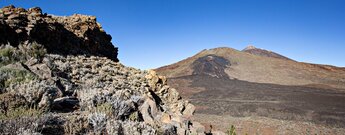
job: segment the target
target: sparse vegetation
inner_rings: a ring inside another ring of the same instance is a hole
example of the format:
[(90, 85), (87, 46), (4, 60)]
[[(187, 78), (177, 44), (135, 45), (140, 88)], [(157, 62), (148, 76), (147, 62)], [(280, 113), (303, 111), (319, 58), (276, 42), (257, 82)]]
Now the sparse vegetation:
[(15, 119), (23, 117), (36, 117), (40, 116), (45, 112), (41, 110), (36, 108), (37, 107), (27, 107), (21, 106), (21, 107), (10, 109), (6, 112), (0, 112), (0, 120), (8, 120)]
[(97, 134), (101, 134), (106, 132), (107, 118), (108, 118), (106, 114), (97, 112), (95, 113), (93, 113), (89, 114), (88, 119), (90, 126), (91, 124), (93, 128), (93, 132), (95, 132)]
[(19, 49), (22, 54), (26, 60), (31, 59), (29, 58), (34, 58), (39, 60), (40, 62), (47, 52), (45, 48), (41, 45), (35, 42), (34, 42), (32, 43), (31, 43), (27, 45), (19, 45)]
[(13, 53), (15, 50), (13, 47), (6, 46), (5, 48), (0, 50), (0, 56), (5, 57), (11, 57)]
[(65, 121), (63, 126), (64, 130), (64, 133), (70, 135), (82, 134), (86, 134), (86, 133), (88, 129), (89, 123), (87, 118), (83, 117), (71, 117), (71, 118)]
[(33, 74), (30, 72), (25, 70), (15, 69), (4, 68), (0, 68), (0, 78), (1, 76), (0, 83), (0, 88), (6, 88), (10, 86), (12, 84), (26, 82), (36, 79), (38, 78)]
[(21, 44), (16, 48), (9, 45), (2, 45), (0, 48), (0, 67), (10, 64), (18, 62), (24, 62), (32, 58), (34, 58), (40, 61), (44, 57), (47, 52), (45, 48), (41, 45), (35, 42), (27, 44)]
[(27, 116), (19, 117), (15, 119), (5, 120), (0, 120), (0, 133), (2, 134), (17, 135), (33, 135), (50, 134), (54, 133), (55, 134), (62, 134), (63, 132), (63, 128), (56, 125), (54, 125), (54, 124), (63, 122), (57, 117), (56, 117), (51, 114), (43, 114), (45, 115), (33, 116)]
[(96, 112), (104, 113), (105, 114), (109, 116), (110, 116), (114, 113), (112, 105), (109, 103), (102, 103), (102, 104), (95, 106), (97, 107), (93, 110), (90, 110), (95, 113)]
[(227, 131), (227, 135), (236, 135), (236, 129), (234, 125), (231, 125)]
[(12, 47), (8, 45), (5, 46), (1, 48), (0, 49), (0, 67), (4, 66), (8, 64), (13, 63), (14, 59), (13, 55), (15, 51), (15, 48)]

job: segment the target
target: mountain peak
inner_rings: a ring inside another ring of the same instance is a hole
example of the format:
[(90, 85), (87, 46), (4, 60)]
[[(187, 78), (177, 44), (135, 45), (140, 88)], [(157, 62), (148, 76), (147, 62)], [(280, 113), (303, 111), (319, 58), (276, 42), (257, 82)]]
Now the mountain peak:
[(247, 46), (245, 49), (242, 50), (247, 50), (258, 49), (254, 46), (252, 45)]
[(244, 49), (241, 51), (244, 52), (249, 53), (254, 55), (268, 57), (282, 59), (287, 60), (291, 60), (291, 59), (286, 57), (282, 55), (268, 50), (257, 48), (254, 46), (250, 45), (248, 46)]

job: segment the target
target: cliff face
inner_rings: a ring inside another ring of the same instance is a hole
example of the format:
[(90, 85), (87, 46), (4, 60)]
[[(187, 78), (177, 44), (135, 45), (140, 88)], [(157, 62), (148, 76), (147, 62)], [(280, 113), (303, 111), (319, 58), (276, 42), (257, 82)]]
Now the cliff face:
[(78, 54), (101, 56), (109, 58), (115, 61), (118, 61), (117, 56), (118, 49), (111, 44), (111, 36), (105, 33), (100, 25), (96, 20), (96, 17), (76, 14), (71, 16), (66, 17), (43, 14), (41, 8), (31, 8), (27, 10), (22, 8), (16, 8), (13, 6), (8, 6), (0, 9), (0, 44), (9, 44), (16, 47), (21, 43), (36, 42), (44, 46), (48, 53), (67, 55), (80, 55)]

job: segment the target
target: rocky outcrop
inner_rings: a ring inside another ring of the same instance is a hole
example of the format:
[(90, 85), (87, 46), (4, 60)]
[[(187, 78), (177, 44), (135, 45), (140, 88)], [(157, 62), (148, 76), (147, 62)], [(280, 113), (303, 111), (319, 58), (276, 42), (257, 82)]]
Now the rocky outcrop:
[(0, 121), (0, 133), (9, 134), (96, 134), (153, 135), (157, 134), (174, 135), (204, 134), (204, 129), (201, 124), (191, 121), (195, 108), (192, 104), (181, 98), (177, 90), (168, 86), (166, 77), (160, 76), (153, 70), (143, 71), (122, 65), (117, 58), (117, 49), (111, 43), (111, 37), (104, 32), (94, 16), (76, 15), (61, 17), (43, 14), (41, 8), (31, 8), (27, 10), (10, 6), (0, 9)]
[(21, 8), (16, 8), (12, 6), (7, 6), (0, 9), (0, 44), (9, 44), (16, 47), (21, 43), (36, 42), (44, 46), (49, 54), (50, 53), (64, 55), (81, 55), (79, 54), (88, 55), (101, 56), (106, 57), (115, 61), (118, 61), (117, 54), (118, 49), (111, 44), (111, 36), (105, 33), (100, 24), (96, 21), (96, 17), (77, 14), (70, 16), (56, 16), (43, 13), (41, 9), (37, 7), (28, 9), (28, 10)]
[[(107, 132), (110, 134), (121, 132), (127, 132), (127, 134), (158, 134), (162, 133), (171, 134), (203, 134), (204, 130), (201, 124), (191, 121), (190, 118), (194, 113), (195, 107), (187, 101), (182, 99), (177, 91), (167, 85), (167, 81), (165, 77), (159, 76), (153, 71), (142, 71), (132, 68), (124, 66), (105, 57), (66, 56), (56, 55), (48, 55), (41, 62), (31, 59), (24, 64), (26, 68), (20, 68), (38, 77), (30, 81), (10, 84), (6, 89), (6, 93), (16, 93), (16, 95), (24, 98), (27, 104), (37, 104), (38, 108), (58, 112), (54, 115), (67, 123), (71, 120), (62, 115), (68, 112), (70, 117), (83, 116), (93, 128), (97, 128), (98, 132)], [(129, 131), (134, 125), (144, 128), (142, 131)], [(105, 110), (97, 110), (101, 106), (108, 106), (109, 108)], [(113, 125), (117, 125), (123, 128), (117, 128)], [(96, 121), (100, 119), (104, 119), (101, 121)], [(63, 114), (58, 113), (63, 112)]]

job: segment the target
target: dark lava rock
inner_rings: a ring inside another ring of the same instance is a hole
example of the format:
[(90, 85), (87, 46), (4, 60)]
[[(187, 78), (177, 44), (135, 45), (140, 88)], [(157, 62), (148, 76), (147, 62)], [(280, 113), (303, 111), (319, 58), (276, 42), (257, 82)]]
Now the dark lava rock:
[(226, 70), (227, 66), (230, 66), (230, 62), (226, 59), (225, 58), (214, 55), (208, 55), (203, 57), (202, 57), (193, 62), (193, 66), (194, 72), (193, 70), (193, 75), (206, 75), (218, 78), (227, 79), (229, 79), (229, 77), (225, 72), (225, 68)]

